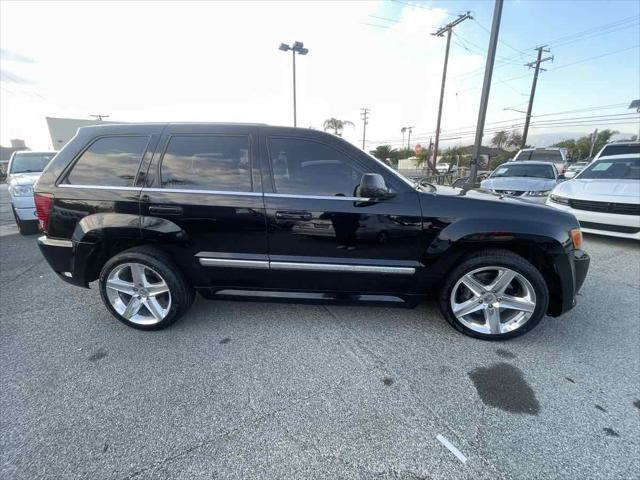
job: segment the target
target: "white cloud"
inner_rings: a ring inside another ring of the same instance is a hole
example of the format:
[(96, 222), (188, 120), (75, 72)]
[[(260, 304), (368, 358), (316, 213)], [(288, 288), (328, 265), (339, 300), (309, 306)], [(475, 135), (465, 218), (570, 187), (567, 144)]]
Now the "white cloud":
[[(365, 105), (373, 110), (367, 136), (371, 139), (399, 138), (402, 125), (416, 125), (416, 132), (434, 130), (445, 40), (429, 34), (447, 21), (444, 10), (404, 7), (398, 21), (385, 30), (361, 25), (382, 6), (380, 2), (245, 2), (119, 3), (115, 2), (23, 3), (2, 3), (0, 37), (3, 48), (35, 62), (12, 64), (11, 74), (34, 81), (33, 85), (12, 85), (3, 79), (0, 110), (2, 143), (18, 135), (40, 149), (49, 145), (44, 116), (85, 116), (96, 113), (110, 114), (112, 119), (127, 121), (254, 121), (287, 125), (292, 123), (291, 56), (277, 49), (280, 42), (304, 41), (311, 53), (298, 59), (298, 125), (320, 128), (324, 119), (333, 116), (353, 121), (357, 129), (347, 129), (345, 137), (357, 143), (361, 135), (359, 109)], [(447, 92), (443, 128), (466, 124), (476, 115), (475, 102), (456, 97), (453, 82)], [(457, 51), (448, 64), (452, 75), (482, 67), (481, 56)]]

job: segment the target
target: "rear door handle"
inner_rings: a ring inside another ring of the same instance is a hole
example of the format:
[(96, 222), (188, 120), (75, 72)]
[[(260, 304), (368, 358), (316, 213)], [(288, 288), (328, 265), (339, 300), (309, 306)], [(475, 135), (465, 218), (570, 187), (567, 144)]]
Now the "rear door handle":
[(289, 220), (312, 220), (312, 214), (307, 211), (276, 211), (275, 215), (276, 219)]
[(182, 215), (183, 211), (182, 207), (176, 206), (149, 206), (149, 212), (153, 214), (170, 215)]

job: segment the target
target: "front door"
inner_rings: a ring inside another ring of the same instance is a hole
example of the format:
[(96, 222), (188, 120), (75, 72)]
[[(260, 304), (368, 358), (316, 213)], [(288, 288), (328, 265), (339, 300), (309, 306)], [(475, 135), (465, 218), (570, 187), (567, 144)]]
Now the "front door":
[(148, 240), (162, 242), (182, 268), (188, 271), (196, 286), (222, 288), (258, 286), (268, 271), (264, 209), (259, 176), (254, 164), (256, 129), (250, 126), (182, 125), (169, 125), (164, 133), (159, 152), (152, 162), (146, 179), (147, 185), (141, 192), (141, 208), (143, 235)]
[(270, 167), (263, 179), (268, 230), (270, 270), (270, 287), (275, 289), (298, 290), (392, 293), (408, 292), (414, 282), (415, 272), (419, 267), (421, 218), (419, 202), (416, 192), (398, 179), (387, 178), (397, 196), (383, 201), (371, 201), (358, 197), (357, 187), (364, 173), (378, 173), (381, 167), (356, 149), (349, 151), (345, 142), (336, 140), (337, 145), (309, 139), (267, 135), (264, 140), (265, 160)]

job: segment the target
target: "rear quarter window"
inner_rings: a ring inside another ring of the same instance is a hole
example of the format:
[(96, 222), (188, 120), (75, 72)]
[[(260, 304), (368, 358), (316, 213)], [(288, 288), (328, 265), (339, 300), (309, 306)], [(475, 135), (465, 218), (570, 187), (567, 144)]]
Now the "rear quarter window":
[(133, 185), (140, 162), (149, 140), (148, 136), (113, 136), (98, 138), (85, 150), (73, 165), (65, 180), (64, 184), (77, 185), (110, 186), (124, 187)]

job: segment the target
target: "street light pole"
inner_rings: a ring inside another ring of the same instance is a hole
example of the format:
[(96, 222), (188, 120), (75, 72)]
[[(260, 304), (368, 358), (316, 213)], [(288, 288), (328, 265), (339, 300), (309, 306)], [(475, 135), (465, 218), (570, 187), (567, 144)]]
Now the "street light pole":
[(293, 122), (295, 128), (297, 125), (297, 107), (296, 84), (296, 53), (301, 55), (305, 55), (308, 53), (308, 49), (304, 47), (303, 42), (297, 41), (293, 43), (293, 47), (287, 44), (281, 43), (278, 50), (285, 51), (292, 50), (293, 70)]

